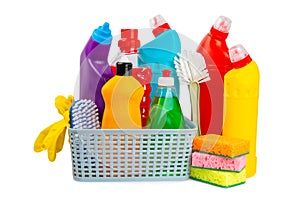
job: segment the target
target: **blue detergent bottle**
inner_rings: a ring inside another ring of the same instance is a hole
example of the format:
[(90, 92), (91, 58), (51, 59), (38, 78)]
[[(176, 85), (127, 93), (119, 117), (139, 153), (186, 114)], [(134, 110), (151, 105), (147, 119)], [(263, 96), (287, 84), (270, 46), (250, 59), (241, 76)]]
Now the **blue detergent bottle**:
[(177, 53), (181, 52), (181, 44), (179, 36), (176, 31), (171, 29), (169, 25), (166, 21), (161, 15), (157, 15), (150, 20), (150, 25), (152, 29), (152, 32), (155, 37), (153, 40), (145, 44), (138, 49), (140, 55), (139, 64), (141, 65), (145, 63), (150, 66), (152, 71), (151, 90), (151, 100), (153, 101), (158, 85), (158, 78), (163, 76), (162, 70), (167, 69), (171, 71), (170, 76), (174, 78), (174, 84), (176, 91), (178, 97), (180, 94), (180, 87), (179, 80), (177, 76), (175, 67), (174, 62), (174, 58), (177, 54)]

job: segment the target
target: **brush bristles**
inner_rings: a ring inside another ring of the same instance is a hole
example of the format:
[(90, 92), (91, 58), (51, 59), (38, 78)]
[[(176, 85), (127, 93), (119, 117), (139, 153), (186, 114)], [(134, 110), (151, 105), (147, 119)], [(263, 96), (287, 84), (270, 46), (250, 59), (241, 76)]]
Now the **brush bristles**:
[(181, 58), (175, 57), (174, 58), (174, 62), (176, 70), (177, 75), (180, 81), (184, 83), (188, 84), (190, 83), (189, 76), (185, 75), (187, 74), (186, 70), (185, 63), (182, 62), (184, 62)]
[(174, 62), (176, 70), (177, 75), (182, 83), (189, 84), (193, 82), (195, 82), (202, 83), (210, 80), (209, 74), (207, 69), (206, 68), (205, 60), (201, 54), (196, 52), (184, 50), (182, 53), (178, 53), (178, 55), (174, 57)]
[(74, 102), (70, 110), (70, 120), (71, 128), (78, 129), (99, 129), (100, 127), (100, 123), (99, 118), (98, 109), (94, 102), (90, 100), (82, 99), (84, 100), (78, 100)]

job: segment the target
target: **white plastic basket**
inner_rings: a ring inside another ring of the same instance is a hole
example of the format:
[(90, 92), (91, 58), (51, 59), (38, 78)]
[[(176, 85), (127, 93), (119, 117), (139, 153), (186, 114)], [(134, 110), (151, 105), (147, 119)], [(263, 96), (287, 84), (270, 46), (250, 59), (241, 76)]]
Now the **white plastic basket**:
[(74, 180), (81, 181), (157, 181), (185, 180), (189, 178), (192, 143), (194, 137), (196, 133), (196, 127), (190, 120), (186, 119), (187, 129), (161, 129), (163, 130), (149, 129), (133, 130), (129, 129), (123, 130), (111, 129), (85, 130), (69, 129), (71, 152), (72, 160), (73, 176)]

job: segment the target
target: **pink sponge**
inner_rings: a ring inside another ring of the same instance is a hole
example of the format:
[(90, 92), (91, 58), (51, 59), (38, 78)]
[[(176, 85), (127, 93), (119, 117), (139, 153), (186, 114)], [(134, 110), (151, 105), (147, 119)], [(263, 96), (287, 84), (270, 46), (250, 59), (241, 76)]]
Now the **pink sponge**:
[(240, 157), (231, 158), (214, 155), (200, 152), (193, 152), (192, 155), (192, 166), (195, 167), (208, 168), (213, 169), (217, 169), (229, 171), (240, 171), (245, 167), (246, 163), (246, 155), (238, 156)]

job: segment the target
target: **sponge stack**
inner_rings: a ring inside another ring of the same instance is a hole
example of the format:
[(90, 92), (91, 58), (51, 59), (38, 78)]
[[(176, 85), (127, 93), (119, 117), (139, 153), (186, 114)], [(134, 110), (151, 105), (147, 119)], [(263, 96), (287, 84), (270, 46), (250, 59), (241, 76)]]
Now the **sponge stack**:
[(237, 185), (242, 184), (246, 182), (246, 156), (249, 152), (249, 141), (233, 138), (212, 134), (195, 137), (193, 143), (192, 164), (190, 177), (195, 180), (204, 182), (223, 187), (231, 187)]

